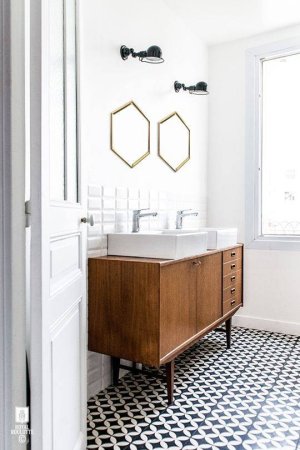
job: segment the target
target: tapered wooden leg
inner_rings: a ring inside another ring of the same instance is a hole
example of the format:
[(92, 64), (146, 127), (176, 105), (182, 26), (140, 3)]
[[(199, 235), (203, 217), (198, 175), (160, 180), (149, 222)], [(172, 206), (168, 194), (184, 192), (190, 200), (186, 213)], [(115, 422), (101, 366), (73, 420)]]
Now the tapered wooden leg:
[(166, 364), (167, 385), (167, 391), (168, 401), (168, 405), (172, 404), (173, 402), (174, 381), (174, 374), (175, 360), (172, 361)]
[(134, 374), (138, 373), (137, 363), (135, 362), (133, 362), (132, 365), (132, 370)]
[(232, 322), (232, 318), (228, 318), (225, 323), (226, 327), (226, 337), (227, 345), (227, 349), (230, 349), (231, 345), (231, 332)]
[(113, 380), (113, 384), (116, 385), (118, 384), (119, 377), (120, 363), (120, 358), (112, 357), (112, 364)]

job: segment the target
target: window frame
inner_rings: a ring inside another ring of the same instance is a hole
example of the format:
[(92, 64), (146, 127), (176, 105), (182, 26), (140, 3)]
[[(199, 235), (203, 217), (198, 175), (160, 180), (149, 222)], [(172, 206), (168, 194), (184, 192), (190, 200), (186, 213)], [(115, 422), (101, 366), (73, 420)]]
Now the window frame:
[(246, 131), (245, 180), (246, 184), (245, 189), (246, 194), (245, 197), (245, 241), (246, 247), (251, 249), (274, 250), (300, 250), (300, 235), (261, 235), (260, 231), (261, 229), (262, 213), (261, 207), (262, 203), (262, 177), (261, 173), (262, 147), (262, 122), (261, 118), (262, 108), (262, 64), (263, 60), (271, 59), (300, 53), (300, 37), (249, 49), (246, 53)]

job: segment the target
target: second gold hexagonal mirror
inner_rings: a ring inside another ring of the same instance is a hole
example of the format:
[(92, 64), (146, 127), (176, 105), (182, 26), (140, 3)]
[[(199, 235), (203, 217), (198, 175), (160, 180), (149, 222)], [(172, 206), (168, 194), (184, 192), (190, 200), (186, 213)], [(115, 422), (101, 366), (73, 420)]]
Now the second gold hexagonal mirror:
[(175, 173), (185, 164), (190, 160), (190, 130), (182, 118), (177, 112), (174, 112), (158, 123), (158, 155)]
[(111, 150), (130, 167), (134, 167), (150, 154), (150, 121), (137, 105), (132, 101), (131, 101), (111, 113)]

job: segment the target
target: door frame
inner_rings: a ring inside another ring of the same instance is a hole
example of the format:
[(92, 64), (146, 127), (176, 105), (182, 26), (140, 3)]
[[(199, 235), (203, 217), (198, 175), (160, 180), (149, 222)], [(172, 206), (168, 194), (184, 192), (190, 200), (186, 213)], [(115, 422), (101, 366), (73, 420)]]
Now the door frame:
[(0, 397), (1, 401), (0, 424), (1, 445), (7, 450), (21, 448), (17, 438), (11, 435), (11, 429), (15, 428), (15, 406), (26, 407), (26, 346), (25, 331), (26, 327), (25, 290), (25, 216), (24, 205), (25, 169), (25, 92), (24, 79), (25, 75), (24, 64), (24, 4), (15, 0), (0, 0), (0, 21), (1, 25), (0, 44), (0, 67), (0, 139), (1, 143), (0, 164), (1, 185), (0, 202), (1, 209), (4, 213), (0, 226), (0, 277), (1, 281), (0, 296), (0, 348), (2, 356), (0, 360)]
[(5, 212), (3, 219), (0, 223), (0, 331), (1, 329), (0, 338), (0, 403), (2, 406), (0, 410), (0, 448), (10, 449), (9, 425), (11, 414), (11, 396), (12, 392), (11, 385), (11, 353), (9, 352), (11, 337), (10, 333), (12, 320), (9, 302), (10, 297), (10, 287), (9, 283), (11, 262), (9, 249), (10, 235), (9, 221), (11, 206), (10, 179), (10, 87), (9, 78), (10, 80), (10, 41), (8, 38), (10, 31), (9, 27), (10, 19), (10, 12), (8, 3), (4, 0), (0, 0), (0, 28), (2, 31), (0, 35), (0, 140), (1, 146), (0, 169), (1, 190), (0, 201), (0, 209)]
[[(31, 201), (32, 206), (31, 221), (31, 252), (34, 251), (36, 257), (32, 259), (30, 270), (35, 274), (36, 281), (30, 285), (31, 300), (30, 315), (31, 326), (30, 327), (30, 354), (34, 354), (34, 358), (30, 357), (31, 402), (31, 427), (34, 433), (32, 437), (31, 444), (32, 448), (43, 448), (42, 435), (43, 437), (43, 411), (41, 403), (43, 396), (42, 367), (42, 344), (41, 333), (42, 325), (38, 320), (34, 320), (35, 316), (40, 319), (41, 314), (42, 300), (44, 296), (42, 288), (43, 235), (43, 231), (40, 225), (44, 213), (41, 196), (42, 188), (42, 179), (41, 174), (43, 169), (42, 148), (42, 114), (41, 110), (42, 88), (42, 35), (43, 33), (41, 24), (42, 16), (42, 5), (43, 1), (36, 0), (32, 0), (30, 14), (30, 49), (31, 53), (30, 74), (30, 129), (31, 133), (30, 144), (30, 159), (35, 161), (35, 165), (30, 167)], [(40, 297), (40, 302), (34, 300)], [(35, 63), (33, 68), (32, 60)], [(34, 184), (35, 189), (31, 189)], [(44, 221), (46, 227), (47, 220)]]

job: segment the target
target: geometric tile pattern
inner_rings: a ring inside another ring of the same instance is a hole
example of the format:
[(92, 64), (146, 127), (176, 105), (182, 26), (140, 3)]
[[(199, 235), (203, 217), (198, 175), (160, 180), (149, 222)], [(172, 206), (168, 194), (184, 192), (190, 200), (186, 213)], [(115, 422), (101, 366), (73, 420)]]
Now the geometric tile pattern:
[(111, 386), (88, 401), (88, 449), (166, 449), (249, 450), (268, 449), (295, 450), (300, 448), (300, 337), (235, 327), (232, 331), (232, 348), (226, 351), (224, 333), (212, 332), (199, 342), (176, 359), (175, 374), (174, 404), (168, 407), (166, 401), (166, 389), (164, 367), (158, 371), (146, 367), (144, 373), (133, 374), (129, 373), (121, 379), (117, 387)]

